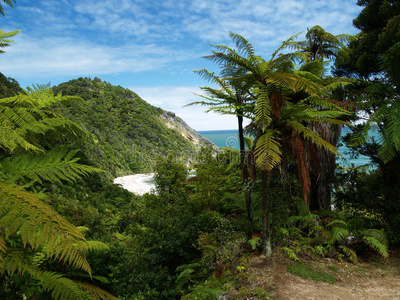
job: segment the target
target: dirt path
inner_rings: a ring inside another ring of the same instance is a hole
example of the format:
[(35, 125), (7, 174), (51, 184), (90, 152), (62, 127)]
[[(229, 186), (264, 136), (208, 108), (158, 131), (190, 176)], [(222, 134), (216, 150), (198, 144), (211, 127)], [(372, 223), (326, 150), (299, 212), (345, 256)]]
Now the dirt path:
[(341, 264), (334, 260), (324, 259), (316, 262), (312, 261), (306, 262), (308, 266), (317, 272), (321, 271), (324, 274), (328, 274), (334, 280), (330, 283), (319, 281), (315, 281), (310, 278), (304, 279), (287, 271), (287, 265), (297, 266), (293, 262), (281, 257), (277, 257), (270, 259), (263, 257), (255, 257), (252, 262), (251, 272), (257, 276), (262, 281), (261, 285), (269, 292), (270, 298), (282, 300), (293, 299), (300, 300), (305, 299), (309, 300), (314, 299), (339, 300), (357, 300), (396, 299), (400, 299), (400, 259), (393, 259), (388, 263), (356, 263), (358, 264), (345, 263)]

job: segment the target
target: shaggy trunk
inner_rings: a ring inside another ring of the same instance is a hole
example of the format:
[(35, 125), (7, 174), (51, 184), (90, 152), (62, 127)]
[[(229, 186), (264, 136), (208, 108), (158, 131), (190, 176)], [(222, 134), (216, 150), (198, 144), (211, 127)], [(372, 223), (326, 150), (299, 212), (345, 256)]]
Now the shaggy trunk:
[[(253, 158), (253, 154), (252, 150), (250, 150), (242, 165), (242, 169), (243, 189), (245, 194), (245, 198), (247, 217), (250, 223), (251, 231), (252, 234), (253, 222), (253, 212), (251, 196), (252, 190), (253, 180), (255, 179), (255, 175), (252, 169), (254, 169), (255, 165), (254, 166), (255, 163)], [(247, 164), (250, 164), (250, 173), (247, 168)]]
[(262, 170), (262, 199), (263, 203), (262, 226), (262, 254), (268, 257), (272, 255), (270, 236), (270, 232), (269, 217), (270, 207), (268, 189), (268, 171), (266, 170)]
[[(308, 148), (306, 148), (308, 153), (308, 164), (311, 171), (310, 181), (311, 183), (309, 201), (310, 210), (327, 210), (331, 209), (331, 187), (334, 179), (335, 163), (336, 155), (331, 152), (319, 147), (312, 145), (312, 151)], [(341, 133), (341, 128), (332, 128), (329, 124), (325, 123), (313, 129), (322, 137), (334, 146), (336, 146)], [(313, 167), (313, 162), (310, 162), (316, 158), (318, 161), (318, 168)], [(310, 152), (316, 153), (316, 157), (313, 158)]]

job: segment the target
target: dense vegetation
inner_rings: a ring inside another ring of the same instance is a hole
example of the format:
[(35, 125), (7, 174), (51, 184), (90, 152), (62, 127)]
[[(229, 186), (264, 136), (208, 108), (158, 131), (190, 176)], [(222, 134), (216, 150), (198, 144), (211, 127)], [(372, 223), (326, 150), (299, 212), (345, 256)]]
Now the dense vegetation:
[(167, 128), (160, 117), (164, 110), (150, 105), (133, 92), (127, 89), (104, 82), (99, 79), (79, 78), (52, 88), (56, 94), (60, 92), (64, 95), (72, 95), (84, 99), (70, 103), (68, 107), (61, 110), (62, 114), (80, 125), (90, 133), (90, 138), (82, 143), (80, 147), (91, 162), (101, 169), (109, 171), (114, 177), (133, 173), (148, 172), (153, 169), (156, 155), (173, 153), (178, 157), (187, 158), (195, 149), (194, 145), (183, 137), (175, 130)]
[[(38, 85), (25, 91), (12, 79), (0, 76), (0, 178), (0, 297), (6, 299), (112, 299), (116, 296), (125, 299), (242, 299), (246, 298), (265, 299), (270, 295), (252, 283), (247, 271), (253, 256), (281, 254), (295, 261), (308, 257), (326, 257), (354, 262), (375, 253), (387, 259), (390, 248), (399, 245), (400, 211), (399, 116), (399, 43), (395, 37), (400, 33), (399, 6), (395, 1), (358, 1), (365, 8), (354, 23), (362, 32), (356, 37), (345, 35), (334, 36), (317, 25), (309, 29), (303, 41), (296, 41), (297, 35), (288, 40), (268, 60), (257, 55), (251, 43), (238, 34), (231, 34), (235, 47), (215, 44), (213, 53), (206, 57), (221, 67), (218, 75), (202, 69), (199, 74), (216, 84), (216, 88), (204, 87), (206, 101), (198, 103), (212, 106), (212, 110), (237, 115), (242, 149), (217, 151), (208, 147), (197, 151), (176, 132), (167, 128), (159, 118), (162, 110), (149, 105), (133, 92), (96, 79), (81, 78), (50, 88)], [(375, 169), (357, 168), (344, 169), (335, 164), (336, 146), (341, 126), (357, 120), (359, 110), (369, 114), (369, 121), (353, 129), (355, 133), (344, 140), (357, 153), (369, 155), (375, 163)], [(111, 183), (110, 177), (122, 174), (155, 170), (156, 192), (137, 196)], [(327, 76), (326, 63), (327, 58), (335, 60), (335, 76)], [(367, 138), (370, 126), (376, 126), (381, 139), (376, 141)], [(382, 41), (375, 46), (360, 47), (369, 41), (371, 32)], [(385, 16), (379, 25), (371, 21), (378, 12)], [(177, 156), (183, 149), (194, 153), (192, 158)], [(360, 58), (365, 54), (372, 58), (375, 64), (368, 64)], [(188, 179), (187, 167), (196, 169), (196, 176)], [(251, 120), (247, 128), (242, 127), (243, 117)], [(255, 139), (245, 138), (246, 132)]]

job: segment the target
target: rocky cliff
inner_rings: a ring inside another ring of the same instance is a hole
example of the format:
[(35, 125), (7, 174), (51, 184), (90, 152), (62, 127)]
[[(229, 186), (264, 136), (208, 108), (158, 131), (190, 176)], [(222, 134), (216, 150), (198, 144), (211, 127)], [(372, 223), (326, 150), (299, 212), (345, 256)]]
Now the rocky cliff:
[(160, 117), (161, 119), (168, 128), (173, 129), (177, 131), (186, 139), (192, 142), (196, 145), (204, 144), (207, 146), (211, 146), (216, 148), (215, 144), (206, 138), (201, 135), (187, 124), (187, 123), (180, 118), (175, 115), (175, 113), (171, 112), (164, 111)]

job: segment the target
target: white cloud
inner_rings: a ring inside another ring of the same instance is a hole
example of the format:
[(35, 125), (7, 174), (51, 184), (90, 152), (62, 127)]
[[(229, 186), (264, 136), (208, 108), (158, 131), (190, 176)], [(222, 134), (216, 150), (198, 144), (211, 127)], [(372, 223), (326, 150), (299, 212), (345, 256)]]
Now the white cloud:
[(186, 105), (192, 102), (201, 100), (201, 98), (193, 93), (201, 94), (201, 90), (196, 86), (166, 86), (144, 87), (132, 86), (128, 88), (138, 94), (141, 98), (154, 106), (160, 107), (165, 110), (174, 112), (178, 116), (182, 118), (190, 126), (196, 130), (214, 130), (237, 129), (237, 120), (235, 116), (229, 115), (221, 115), (213, 112), (205, 113), (207, 107), (195, 105), (194, 106), (184, 107)]
[[(199, 99), (191, 93), (199, 90), (194, 86), (183, 86), (197, 83), (183, 79), (172, 84), (171, 78), (175, 78), (176, 73), (187, 75), (193, 69), (207, 68), (212, 70), (216, 66), (206, 60), (198, 64), (198, 57), (209, 54), (213, 50), (208, 44), (225, 44), (232, 45), (228, 34), (229, 30), (242, 35), (255, 46), (256, 52), (267, 59), (282, 41), (297, 33), (317, 24), (333, 34), (356, 33), (356, 29), (352, 25), (352, 21), (361, 10), (353, 1), (343, 0), (330, 1), (326, 0), (311, 1), (301, 0), (166, 0), (157, 2), (145, 0), (61, 0), (57, 1), (39, 0), (35, 1), (21, 0), (15, 4), (15, 9), (6, 11), (5, 26), (1, 29), (9, 31), (19, 28), (23, 31), (14, 39), (16, 44), (6, 49), (7, 54), (0, 56), (1, 71), (8, 76), (32, 82), (55, 81), (59, 78), (86, 76), (96, 76), (122, 74), (127, 77), (133, 77), (139, 74), (146, 78), (151, 72), (163, 75), (150, 78), (148, 83), (143, 83), (146, 87), (139, 87), (125, 78), (125, 85), (131, 85), (133, 90), (152, 104), (175, 112), (196, 129), (233, 129), (237, 127), (235, 116), (222, 116), (212, 113), (203, 113), (204, 107), (181, 108), (186, 104)], [(124, 85), (114, 80), (114, 84)], [(205, 83), (199, 79), (200, 85)]]
[(20, 34), (14, 38), (15, 44), (7, 49), (7, 54), (0, 57), (3, 72), (13, 77), (29, 78), (48, 78), (52, 76), (77, 76), (89, 74), (111, 74), (122, 72), (138, 73), (148, 71), (173, 69), (177, 63), (192, 56), (184, 56), (185, 52), (169, 48), (159, 45), (149, 44), (145, 45), (135, 44), (131, 44), (120, 46), (115, 46), (100, 45), (89, 41), (58, 37), (37, 38), (33, 38)]

